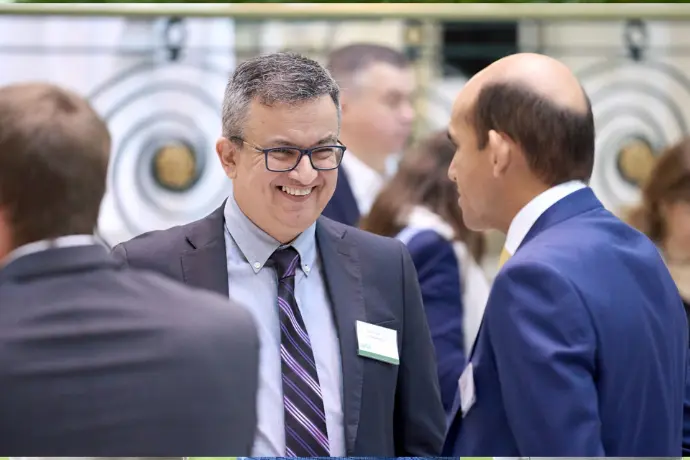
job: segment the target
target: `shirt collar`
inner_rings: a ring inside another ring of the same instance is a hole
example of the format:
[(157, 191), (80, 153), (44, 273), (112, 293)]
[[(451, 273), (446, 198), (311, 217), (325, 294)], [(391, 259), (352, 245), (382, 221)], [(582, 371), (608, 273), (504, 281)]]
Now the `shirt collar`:
[(96, 245), (100, 244), (94, 235), (80, 235), (69, 235), (56, 238), (37, 241), (26, 244), (16, 248), (5, 257), (0, 263), (0, 265), (6, 265), (19, 258), (30, 254), (53, 248), (83, 246)]
[(375, 199), (385, 182), (385, 178), (375, 170), (363, 162), (349, 151), (346, 151), (342, 161), (342, 165), (348, 177), (350, 186), (361, 215), (367, 214), (372, 206)]
[(504, 247), (513, 256), (527, 234), (534, 224), (543, 213), (556, 203), (567, 196), (587, 186), (582, 181), (569, 181), (550, 188), (538, 195), (525, 205), (517, 214), (512, 221), (509, 228)]
[(256, 274), (263, 268), (270, 257), (276, 250), (283, 247), (292, 246), (299, 254), (302, 271), (308, 276), (315, 263), (316, 255), (315, 222), (290, 243), (283, 245), (254, 224), (241, 210), (232, 194), (227, 200), (224, 208), (225, 228), (228, 233), (244, 257), (251, 266)]

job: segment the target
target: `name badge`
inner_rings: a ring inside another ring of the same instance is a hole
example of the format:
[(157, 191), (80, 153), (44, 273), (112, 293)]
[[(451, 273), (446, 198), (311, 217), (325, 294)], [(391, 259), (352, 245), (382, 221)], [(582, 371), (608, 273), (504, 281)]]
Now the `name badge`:
[(391, 329), (375, 325), (360, 321), (356, 321), (356, 328), (358, 344), (358, 355), (397, 365), (399, 364), (399, 357), (397, 343), (397, 330)]
[(474, 380), (473, 369), (473, 365), (471, 361), (461, 375), (459, 381), (459, 386), (462, 416), (465, 417), (474, 404), (476, 400)]

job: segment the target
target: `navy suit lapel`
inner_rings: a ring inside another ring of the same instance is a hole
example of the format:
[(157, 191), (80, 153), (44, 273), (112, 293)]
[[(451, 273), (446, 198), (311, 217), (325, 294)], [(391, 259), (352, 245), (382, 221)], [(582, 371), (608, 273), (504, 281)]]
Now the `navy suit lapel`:
[(343, 401), (347, 455), (353, 455), (360, 416), (363, 381), (363, 363), (356, 353), (358, 349), (355, 324), (357, 320), (366, 321), (361, 271), (357, 249), (350, 239), (346, 238), (347, 230), (322, 217), (317, 221), (316, 234), (317, 242), (323, 266), (326, 286), (329, 293), (340, 345), (342, 365), (343, 387)]
[[(592, 209), (602, 206), (590, 187), (586, 187), (567, 196), (557, 202), (549, 208), (541, 215), (530, 229), (517, 250), (541, 232), (554, 225), (564, 220)], [(483, 324), (483, 319), (472, 347), (469, 356), (469, 363), (473, 356)]]
[(190, 246), (189, 250), (181, 253), (181, 261), (184, 281), (191, 286), (213, 291), (228, 297), (228, 281), (226, 251), (224, 233), (224, 202), (223, 205), (207, 217), (197, 222), (189, 228), (186, 238)]
[(541, 215), (530, 229), (518, 248), (518, 250), (526, 244), (537, 235), (550, 227), (570, 218), (596, 208), (603, 208), (602, 204), (596, 197), (592, 189), (587, 187), (574, 192), (563, 198), (550, 207)]
[[(596, 197), (591, 188), (587, 187), (586, 188), (576, 191), (560, 200), (549, 208), (541, 215), (530, 229), (518, 248), (518, 250), (530, 240), (543, 231), (560, 222), (598, 207), (603, 207), (601, 203)], [(448, 418), (449, 427), (456, 429), (459, 422), (457, 414), (460, 406), (459, 393), (458, 391)], [(471, 362), (474, 357), (477, 348), (484, 324), (483, 317), (468, 358), (468, 362)]]

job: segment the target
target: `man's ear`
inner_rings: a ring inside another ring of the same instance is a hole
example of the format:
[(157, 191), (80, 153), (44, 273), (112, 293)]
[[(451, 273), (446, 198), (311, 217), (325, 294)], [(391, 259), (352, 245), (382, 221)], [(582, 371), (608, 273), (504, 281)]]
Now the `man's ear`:
[(237, 161), (239, 158), (239, 150), (236, 144), (225, 137), (220, 137), (216, 143), (216, 151), (222, 166), (227, 176), (231, 179), (235, 179), (237, 172)]
[(492, 164), (492, 169), (494, 177), (499, 177), (505, 174), (512, 160), (513, 146), (514, 146), (512, 140), (507, 136), (494, 130), (490, 130), (488, 134), (488, 149), (490, 153)]

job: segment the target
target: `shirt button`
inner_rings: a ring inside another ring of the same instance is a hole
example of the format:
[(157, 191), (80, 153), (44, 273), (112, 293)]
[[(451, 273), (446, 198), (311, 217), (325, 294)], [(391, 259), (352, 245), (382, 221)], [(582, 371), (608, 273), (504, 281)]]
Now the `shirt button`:
[(309, 266), (308, 265), (304, 265), (303, 268), (304, 271), (308, 273), (310, 270)]
[(253, 265), (255, 269), (257, 269), (261, 268), (261, 264), (259, 262), (255, 262)]

